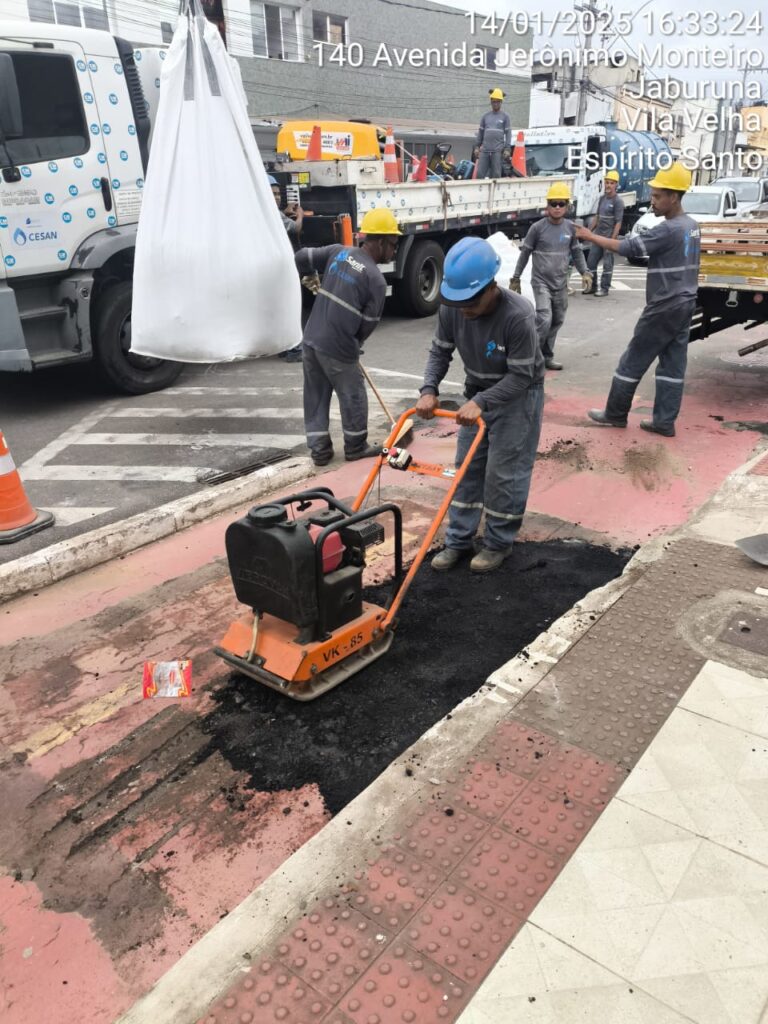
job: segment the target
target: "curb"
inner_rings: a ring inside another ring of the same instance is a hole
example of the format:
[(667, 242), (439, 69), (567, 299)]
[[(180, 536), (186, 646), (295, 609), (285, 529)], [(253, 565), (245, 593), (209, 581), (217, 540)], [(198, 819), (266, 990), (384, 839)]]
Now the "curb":
[(312, 476), (313, 468), (309, 457), (295, 457), (275, 465), (266, 467), (222, 486), (199, 491), (169, 503), (58, 543), (0, 566), (0, 604), (23, 594), (44, 588), (67, 577), (101, 564), (168, 536), (211, 517), (252, 501), (278, 488)]
[[(570, 648), (583, 639), (599, 618), (633, 586), (648, 566), (633, 560), (619, 577), (586, 595), (516, 656), (493, 672), (484, 684), (406, 749), (357, 797), (300, 848), (200, 940), (155, 983), (154, 987), (118, 1018), (114, 1024), (145, 1024), (149, 1021), (161, 1021), (165, 1024), (188, 1024), (203, 1017), (206, 1010), (224, 989), (247, 974), (260, 949), (270, 945), (302, 908), (338, 885), (338, 878), (353, 870), (362, 857), (373, 855), (383, 826), (417, 793), (442, 782), (452, 763), (467, 753), (508, 714), (523, 697), (544, 678)], [(405, 765), (420, 765), (412, 775), (405, 775)], [(664, 554), (660, 546), (648, 563)]]

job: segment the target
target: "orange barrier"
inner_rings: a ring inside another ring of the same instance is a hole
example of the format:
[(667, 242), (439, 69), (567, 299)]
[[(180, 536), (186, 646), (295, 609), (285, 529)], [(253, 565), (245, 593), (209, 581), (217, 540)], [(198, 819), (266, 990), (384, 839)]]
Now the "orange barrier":
[(19, 475), (2, 433), (0, 431), (0, 543), (12, 543), (48, 526), (53, 525), (54, 517), (50, 512), (36, 511), (28, 500)]
[(322, 133), (320, 125), (315, 125), (312, 132), (305, 159), (308, 161), (318, 161), (322, 160)]
[(388, 126), (386, 135), (383, 160), (384, 166), (384, 176), (387, 183), (395, 184), (400, 182), (400, 177), (392, 126)]
[(522, 131), (518, 131), (514, 148), (512, 155), (512, 167), (522, 176), (527, 176), (524, 134)]

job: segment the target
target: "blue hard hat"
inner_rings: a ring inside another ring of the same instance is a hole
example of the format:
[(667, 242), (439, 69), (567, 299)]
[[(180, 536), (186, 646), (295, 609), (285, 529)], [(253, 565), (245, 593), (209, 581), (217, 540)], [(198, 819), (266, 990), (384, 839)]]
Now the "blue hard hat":
[(279, 186), (278, 182), (272, 175), (268, 175), (268, 182), (270, 186)]
[(494, 279), (501, 264), (501, 258), (487, 241), (477, 237), (467, 237), (462, 239), (449, 250), (445, 260), (441, 290), (441, 297), (446, 304), (460, 305), (468, 303)]

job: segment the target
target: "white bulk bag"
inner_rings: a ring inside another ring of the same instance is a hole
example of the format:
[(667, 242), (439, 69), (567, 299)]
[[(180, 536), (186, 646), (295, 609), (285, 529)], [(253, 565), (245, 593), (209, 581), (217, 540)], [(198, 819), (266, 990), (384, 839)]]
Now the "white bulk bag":
[[(500, 286), (508, 288), (510, 279), (514, 276), (514, 272), (520, 253), (520, 247), (502, 232), (495, 232), (489, 236), (487, 240), (501, 258), (502, 262), (495, 279)], [(535, 305), (534, 296), (531, 283), (531, 264), (530, 259), (521, 276), (521, 294)]]
[(217, 28), (205, 19), (196, 0), (191, 0), (179, 21), (162, 72), (159, 107), (137, 235), (134, 276), (131, 351), (141, 355), (186, 362), (215, 362), (272, 354), (294, 347), (301, 339), (301, 293), (292, 248), (273, 197), (248, 118), (241, 81), (235, 74)]

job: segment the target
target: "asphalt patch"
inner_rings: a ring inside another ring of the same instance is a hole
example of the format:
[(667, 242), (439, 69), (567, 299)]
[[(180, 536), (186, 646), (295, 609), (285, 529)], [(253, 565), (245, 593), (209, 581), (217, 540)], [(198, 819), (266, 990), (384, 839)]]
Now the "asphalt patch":
[[(515, 655), (588, 592), (619, 576), (632, 552), (569, 541), (519, 543), (502, 569), (485, 576), (470, 573), (466, 564), (448, 573), (437, 573), (424, 564), (405, 599), (394, 644), (385, 656), (316, 701), (299, 704), (235, 672), (214, 696), (217, 706), (201, 724), (213, 747), (259, 791), (289, 790), (316, 783), (331, 814), (338, 813), (423, 733), (483, 684), (490, 673)], [(367, 589), (366, 600), (384, 602), (388, 585)]]

